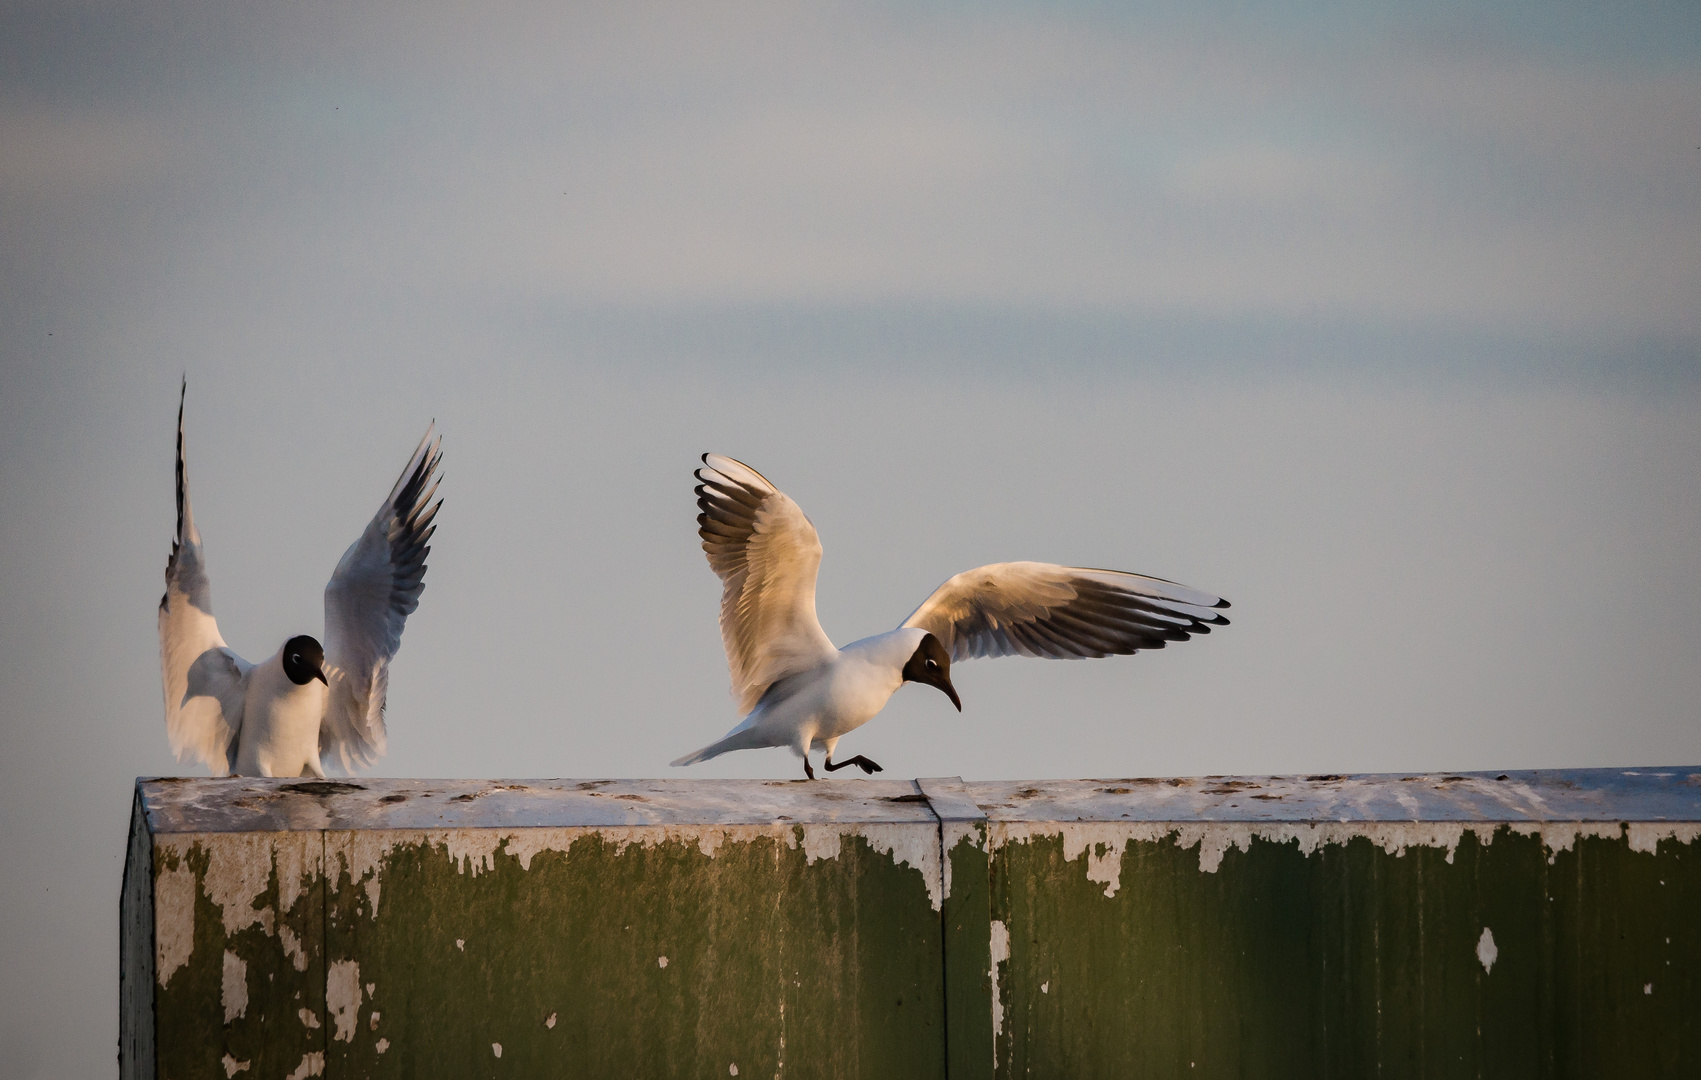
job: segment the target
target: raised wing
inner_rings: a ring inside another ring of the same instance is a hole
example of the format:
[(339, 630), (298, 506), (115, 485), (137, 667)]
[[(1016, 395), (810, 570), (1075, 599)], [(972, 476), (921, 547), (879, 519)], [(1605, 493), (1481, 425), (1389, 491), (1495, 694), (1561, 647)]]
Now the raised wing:
[(723, 582), (720, 624), (731, 675), (732, 693), (743, 713), (753, 709), (767, 688), (779, 679), (814, 666), (836, 651), (819, 624), (815, 607), (815, 589), (822, 548), (815, 529), (798, 505), (753, 469), (734, 459), (705, 453), (704, 468), (696, 470), (699, 534), (711, 567)]
[(251, 666), (229, 649), (220, 634), (212, 611), (199, 534), (194, 524), (186, 474), (183, 405), (186, 394), (186, 379), (180, 399), (176, 464), (176, 531), (165, 574), (166, 590), (160, 604), (158, 620), (166, 723), (170, 745), (178, 761), (193, 756), (218, 776), (228, 773), (236, 736), (241, 726), (247, 673)]
[(360, 538), (345, 552), (325, 590), (325, 649), (329, 691), (320, 736), (321, 755), (334, 754), (346, 773), (373, 763), (386, 749), (385, 706), (389, 663), (398, 650), (406, 618), (416, 609), (423, 585), (430, 540), (441, 501), (430, 503), (439, 483), (440, 438), (433, 439), (434, 424), (419, 444), (392, 491)]
[(1029, 562), (991, 564), (955, 576), (942, 584), (902, 625), (922, 628), (936, 635), (955, 661), (978, 657), (1017, 655), (1047, 658), (1083, 658), (1130, 654), (1209, 632), (1211, 627), (1229, 622), (1215, 610), (1231, 606), (1224, 599), (1168, 581), (1124, 572)]

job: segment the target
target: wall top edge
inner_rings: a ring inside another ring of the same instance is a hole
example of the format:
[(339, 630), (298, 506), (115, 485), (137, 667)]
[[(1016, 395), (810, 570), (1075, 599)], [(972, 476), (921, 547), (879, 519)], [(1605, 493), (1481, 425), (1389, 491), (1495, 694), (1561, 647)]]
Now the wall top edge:
[(976, 807), (989, 822), (1342, 822), (1701, 822), (1701, 766), (1454, 773), (977, 781), (826, 779), (814, 781), (766, 780), (549, 779), (545, 780), (351, 778), (335, 780), (247, 778), (138, 778), (137, 789), (151, 832), (156, 834), (340, 830), (406, 830), (780, 825), (784, 824), (928, 825), (977, 817)]

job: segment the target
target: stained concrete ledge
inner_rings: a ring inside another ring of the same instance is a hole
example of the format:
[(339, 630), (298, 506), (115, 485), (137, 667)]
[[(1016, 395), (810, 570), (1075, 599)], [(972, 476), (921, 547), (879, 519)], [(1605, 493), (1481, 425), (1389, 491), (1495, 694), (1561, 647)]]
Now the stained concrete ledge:
[(1701, 1074), (1701, 767), (1451, 774), (1017, 781), (423, 780), (139, 779), (123, 897), (122, 1074), (128, 1076), (584, 1075), (609, 1071), (657, 1075), (984, 1076), (1050, 1075), (1547, 1076)]

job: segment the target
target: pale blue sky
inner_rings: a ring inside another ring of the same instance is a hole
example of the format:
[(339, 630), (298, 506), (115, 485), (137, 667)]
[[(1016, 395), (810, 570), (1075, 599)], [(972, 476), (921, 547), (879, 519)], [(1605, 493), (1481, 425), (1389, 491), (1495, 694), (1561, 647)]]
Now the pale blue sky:
[(1229, 596), (1234, 626), (1164, 653), (1094, 663), (976, 661), (955, 673), (966, 711), (911, 691), (843, 744), (901, 775), (1000, 777), (1536, 767), (1701, 762), (1701, 12), (1693, 5), (1345, 5), (1296, 20), (1284, 5), (1020, 6), (375, 6), (49, 5), (0, 7), (0, 698), (8, 749), (0, 766), (0, 1056), (29, 1077), (109, 1071), (116, 1031), (116, 900), (131, 779), (176, 771), (163, 736), (154, 616), (172, 527), (171, 454), (178, 376), (188, 373), (190, 470), (223, 634), (250, 658), (321, 626), (320, 589), (433, 416), (444, 431), (446, 503), (424, 595), (393, 672), (389, 775), (793, 775), (783, 752), (733, 754), (684, 774), (664, 765), (734, 724), (715, 621), (717, 586), (695, 542), (690, 470), (703, 449), (747, 459), (800, 501), (824, 536), (821, 619), (838, 643), (893, 626), (943, 577), (982, 562), (1029, 557), (1150, 572)]

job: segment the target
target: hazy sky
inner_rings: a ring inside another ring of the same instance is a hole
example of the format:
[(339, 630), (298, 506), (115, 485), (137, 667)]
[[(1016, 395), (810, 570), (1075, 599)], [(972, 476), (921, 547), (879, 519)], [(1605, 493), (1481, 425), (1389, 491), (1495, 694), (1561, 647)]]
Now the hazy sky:
[(818, 608), (837, 643), (893, 627), (944, 577), (982, 562), (1029, 558), (1145, 571), (1229, 596), (1233, 627), (1168, 651), (1104, 662), (977, 661), (954, 672), (966, 711), (913, 687), (843, 744), (901, 776), (1032, 777), (1701, 763), (1701, 7), (1670, 5), (1292, 5), (784, 6), (81, 5), (0, 5), (0, 724), (0, 1058), (27, 1077), (108, 1073), (116, 1040), (117, 896), (132, 778), (178, 772), (163, 734), (155, 616), (172, 526), (172, 440), (178, 377), (187, 372), (189, 465), (222, 631), (251, 660), (322, 624), (320, 590), (434, 416), (444, 433), (446, 500), (424, 596), (393, 671), (387, 775), (792, 777), (799, 765), (784, 751), (741, 752), (686, 772), (665, 765), (735, 723), (715, 621), (718, 587), (696, 543), (690, 472), (704, 449), (746, 459), (802, 503), (826, 544)]

